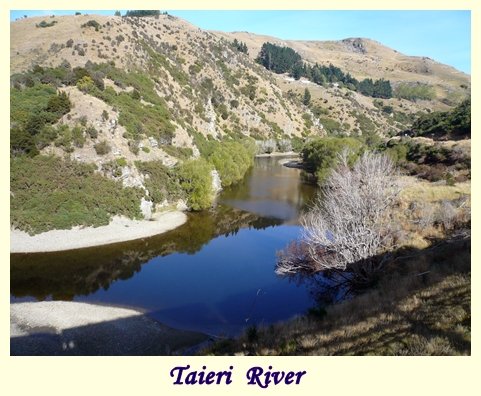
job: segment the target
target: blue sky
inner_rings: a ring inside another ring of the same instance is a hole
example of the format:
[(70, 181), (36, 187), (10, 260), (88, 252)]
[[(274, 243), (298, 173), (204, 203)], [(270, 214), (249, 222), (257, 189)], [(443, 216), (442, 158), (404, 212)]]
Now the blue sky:
[[(471, 73), (471, 15), (469, 11), (300, 11), (181, 11), (169, 10), (170, 14), (178, 16), (204, 29), (228, 31), (248, 31), (254, 33), (270, 35), (283, 39), (314, 40), (336, 40), (351, 37), (361, 37), (370, 38), (408, 55), (428, 56), (438, 61), (452, 66), (467, 73)], [(75, 11), (11, 11), (11, 20), (27, 15), (72, 14)], [(112, 15), (114, 11), (89, 11), (78, 10), (83, 13)]]

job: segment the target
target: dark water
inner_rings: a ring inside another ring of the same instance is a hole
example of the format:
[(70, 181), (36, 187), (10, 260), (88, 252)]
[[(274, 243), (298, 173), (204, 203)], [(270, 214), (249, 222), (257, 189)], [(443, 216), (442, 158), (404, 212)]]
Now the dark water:
[(298, 170), (278, 165), (279, 158), (256, 159), (255, 165), (243, 182), (223, 192), (215, 209), (199, 213), (189, 214), (189, 221), (179, 228), (155, 237), (106, 246), (54, 253), (11, 255), (11, 301), (59, 300), (83, 301), (140, 308), (159, 321), (173, 327), (200, 331), (218, 335), (239, 333), (246, 326), (253, 324), (265, 324), (287, 319), (306, 310), (312, 303), (307, 290), (274, 274), (276, 252), (298, 236), (300, 230), (297, 224), (299, 213), (307, 207), (315, 195), (314, 187), (301, 184)]

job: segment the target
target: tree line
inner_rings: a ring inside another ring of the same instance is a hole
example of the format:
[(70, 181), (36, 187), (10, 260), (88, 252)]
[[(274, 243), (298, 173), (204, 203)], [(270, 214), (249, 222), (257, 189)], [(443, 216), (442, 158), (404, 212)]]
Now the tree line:
[(341, 69), (331, 64), (328, 66), (316, 64), (310, 65), (302, 61), (301, 56), (291, 48), (280, 46), (267, 42), (262, 46), (256, 61), (267, 69), (278, 74), (287, 73), (297, 80), (303, 77), (319, 85), (325, 85), (329, 83), (341, 83), (350, 90), (357, 91), (366, 96), (388, 99), (393, 96), (392, 88), (389, 80), (380, 79), (374, 80), (369, 78), (359, 81), (348, 73), (344, 73)]

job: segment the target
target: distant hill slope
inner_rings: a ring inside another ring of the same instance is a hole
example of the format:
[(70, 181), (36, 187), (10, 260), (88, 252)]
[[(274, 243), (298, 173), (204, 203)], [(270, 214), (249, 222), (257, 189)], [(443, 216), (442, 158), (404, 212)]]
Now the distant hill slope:
[(255, 58), (264, 42), (269, 42), (290, 47), (296, 51), (307, 61), (311, 63), (328, 64), (330, 63), (350, 73), (358, 79), (369, 78), (382, 78), (391, 80), (395, 86), (401, 82), (417, 82), (435, 86), (439, 99), (451, 97), (455, 102), (458, 96), (464, 96), (470, 88), (470, 76), (452, 67), (435, 61), (427, 57), (410, 56), (405, 55), (378, 42), (367, 38), (348, 38), (337, 41), (306, 41), (284, 40), (273, 37), (253, 34), (246, 32), (234, 32), (230, 33), (213, 32), (230, 40), (236, 39), (246, 43), (250, 54)]

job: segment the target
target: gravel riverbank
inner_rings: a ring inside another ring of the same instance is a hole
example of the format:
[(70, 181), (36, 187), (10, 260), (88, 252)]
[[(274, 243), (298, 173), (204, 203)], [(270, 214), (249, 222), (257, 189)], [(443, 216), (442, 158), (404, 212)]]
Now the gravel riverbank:
[(185, 223), (187, 219), (186, 213), (178, 211), (172, 211), (154, 215), (154, 219), (150, 221), (144, 220), (132, 220), (121, 217), (114, 217), (110, 224), (106, 226), (96, 227), (75, 227), (69, 230), (54, 230), (31, 236), (25, 232), (18, 230), (11, 230), (10, 237), (10, 253), (23, 253), (46, 252), (69, 250), (110, 244), (148, 237), (160, 234), (173, 229)]

